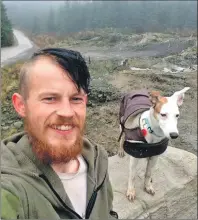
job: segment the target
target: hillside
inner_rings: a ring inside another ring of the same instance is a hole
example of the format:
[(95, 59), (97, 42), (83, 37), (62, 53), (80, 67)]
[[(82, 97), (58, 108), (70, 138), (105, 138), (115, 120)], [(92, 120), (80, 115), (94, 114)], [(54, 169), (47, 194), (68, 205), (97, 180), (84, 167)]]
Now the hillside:
[[(92, 60), (88, 63), (92, 79), (91, 84), (91, 93), (89, 97), (86, 130), (86, 135), (105, 148), (108, 152), (110, 156), (116, 154), (119, 146), (117, 141), (119, 134), (119, 129), (118, 116), (120, 100), (123, 94), (134, 89), (147, 88), (150, 90), (159, 90), (163, 95), (167, 95), (186, 86), (192, 87), (186, 94), (184, 103), (181, 109), (181, 115), (178, 126), (180, 133), (179, 138), (171, 142), (171, 146), (189, 151), (195, 154), (197, 153), (197, 130), (195, 120), (197, 117), (197, 85), (196, 62), (197, 51), (196, 36), (192, 36), (188, 33), (187, 35), (183, 33), (171, 34), (152, 34), (148, 33), (137, 35), (131, 34), (123, 37), (120, 33), (120, 40), (115, 42), (109, 41), (113, 35), (104, 30), (103, 34), (99, 32), (92, 34), (86, 32), (77, 34), (69, 38), (52, 40), (51, 36), (34, 38), (34, 42), (41, 42), (43, 47), (49, 46), (66, 47), (77, 49), (87, 58), (89, 54)], [(22, 62), (11, 66), (5, 66), (2, 70), (2, 76), (3, 84), (1, 97), (2, 101), (2, 138), (6, 137), (15, 132), (22, 130), (22, 122), (15, 112), (11, 104), (11, 94), (17, 90), (18, 73)], [(161, 56), (153, 56), (151, 52), (150, 48), (154, 48), (159, 51)], [(141, 52), (141, 56), (130, 56), (134, 52), (138, 53)], [(104, 48), (108, 48), (108, 55), (104, 52)], [(86, 40), (88, 34), (93, 36)], [(124, 59), (125, 65), (122, 64)], [(189, 108), (191, 109), (190, 115)]]
[(4, 5), (1, 0), (1, 47), (5, 47), (13, 45), (14, 41), (13, 31), (12, 29), (12, 25), (7, 15), (6, 9)]

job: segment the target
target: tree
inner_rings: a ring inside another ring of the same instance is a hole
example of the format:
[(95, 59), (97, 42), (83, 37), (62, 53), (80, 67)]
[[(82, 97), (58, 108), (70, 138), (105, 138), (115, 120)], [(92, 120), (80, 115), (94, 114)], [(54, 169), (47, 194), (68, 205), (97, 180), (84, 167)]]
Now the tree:
[(54, 11), (51, 6), (50, 10), (49, 15), (47, 22), (47, 30), (49, 33), (53, 33), (56, 31), (55, 16)]
[[(60, 35), (85, 30), (93, 30), (99, 28), (128, 28), (133, 31), (141, 33), (151, 31), (158, 31), (160, 32), (170, 28), (183, 28), (187, 27), (196, 29), (197, 19), (197, 2), (195, 1), (142, 1), (75, 1), (65, 0), (64, 2), (60, 1), (36, 1), (27, 1), (20, 5), (15, 1), (8, 1), (4, 3), (6, 6), (9, 17), (15, 25), (27, 31), (33, 29), (40, 33), (55, 33)], [(38, 18), (35, 19), (35, 14)]]
[(32, 33), (35, 34), (39, 34), (40, 33), (40, 29), (39, 18), (36, 16), (34, 16), (33, 24), (32, 29)]
[(11, 23), (7, 16), (6, 9), (4, 5), (1, 0), (1, 47), (9, 46), (13, 45), (14, 41), (14, 39), (12, 27)]

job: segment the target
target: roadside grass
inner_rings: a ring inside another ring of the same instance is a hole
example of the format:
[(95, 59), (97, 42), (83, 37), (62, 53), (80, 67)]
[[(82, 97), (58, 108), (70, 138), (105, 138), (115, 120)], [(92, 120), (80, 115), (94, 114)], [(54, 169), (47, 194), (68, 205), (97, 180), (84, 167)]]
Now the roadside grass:
[(1, 87), (1, 101), (2, 103), (12, 100), (10, 99), (12, 98), (7, 96), (11, 93), (10, 92), (14, 90), (17, 91), (18, 87), (18, 83), (19, 77), (20, 68), (22, 67), (23, 63), (24, 62), (18, 62), (16, 63), (11, 65), (7, 65), (2, 68), (1, 69), (2, 84)]
[(23, 63), (22, 61), (13, 64), (4, 66), (1, 70), (2, 83), (1, 88), (1, 110), (2, 114), (1, 119), (1, 138), (3, 139), (17, 132), (19, 132), (23, 129), (14, 127), (14, 122), (22, 120), (20, 118), (15, 111), (12, 104), (12, 95), (14, 92), (18, 92), (18, 84), (20, 68), (22, 67)]
[(150, 43), (162, 42), (181, 37), (191, 37), (189, 36), (195, 37), (195, 31), (191, 30), (191, 31), (184, 30), (183, 32), (181, 31), (168, 30), (163, 33), (154, 32), (138, 33), (133, 32), (131, 29), (127, 28), (104, 28), (102, 29), (86, 30), (73, 33), (63, 34), (51, 33), (47, 34), (29, 35), (32, 41), (41, 48), (54, 46), (63, 47), (89, 46), (96, 47), (113, 47), (121, 43), (125, 43), (129, 45), (133, 49), (140, 49)]

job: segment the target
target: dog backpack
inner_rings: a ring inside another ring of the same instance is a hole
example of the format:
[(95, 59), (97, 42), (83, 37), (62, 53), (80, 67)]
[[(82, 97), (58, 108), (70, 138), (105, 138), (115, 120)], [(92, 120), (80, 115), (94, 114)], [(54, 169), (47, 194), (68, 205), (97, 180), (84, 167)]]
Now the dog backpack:
[(126, 125), (126, 123), (128, 119), (133, 117), (134, 118), (139, 114), (149, 109), (152, 105), (152, 104), (149, 98), (149, 94), (147, 90), (146, 89), (142, 90), (132, 91), (133, 92), (127, 94), (122, 98), (120, 108), (119, 115), (119, 119), (122, 130), (120, 136), (118, 140), (119, 141), (123, 133), (124, 130), (125, 134), (125, 140), (129, 139), (143, 141), (145, 142), (145, 140), (141, 133), (140, 129), (138, 125), (137, 126), (132, 128), (128, 128)]

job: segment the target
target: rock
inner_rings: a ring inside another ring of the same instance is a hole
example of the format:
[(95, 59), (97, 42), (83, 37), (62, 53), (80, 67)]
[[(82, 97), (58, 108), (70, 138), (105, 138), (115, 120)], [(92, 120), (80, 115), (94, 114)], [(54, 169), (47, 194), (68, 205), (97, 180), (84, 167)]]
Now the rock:
[(99, 99), (100, 98), (103, 97), (103, 94), (98, 94)]
[(8, 124), (10, 125), (14, 123), (14, 121), (12, 120), (8, 120), (7, 123)]
[(171, 70), (165, 67), (164, 68), (163, 70), (165, 73), (172, 72)]
[(3, 125), (2, 130), (4, 130), (4, 131), (9, 129), (9, 126), (4, 126)]
[(8, 109), (4, 107), (3, 109), (2, 107), (2, 112), (6, 112), (7, 110)]
[(113, 203), (114, 209), (118, 214), (120, 219), (138, 219), (142, 218), (161, 219), (197, 219), (197, 156), (193, 154), (183, 150), (171, 147), (168, 147), (165, 153), (160, 156), (153, 177), (153, 185), (156, 192), (154, 196), (147, 194), (143, 189), (144, 177), (146, 166), (146, 159), (141, 159), (137, 167), (137, 173), (135, 182), (136, 188), (136, 198), (134, 202), (129, 202), (126, 196), (128, 178), (129, 156), (125, 156), (124, 158), (120, 158), (116, 155), (109, 158), (109, 173), (114, 193), (114, 201)]
[(131, 70), (138, 70), (136, 71), (141, 70), (139, 71), (144, 70), (142, 71), (148, 70), (152, 70), (148, 68), (140, 68), (134, 67), (130, 67)]
[(110, 96), (106, 96), (106, 101), (111, 101), (111, 97)]
[(90, 101), (88, 101), (87, 106), (89, 107), (93, 107), (93, 103)]
[(100, 40), (100, 37), (95, 37), (89, 40), (94, 41)]
[(125, 59), (121, 61), (120, 66), (125, 66), (125, 68), (128, 64), (128, 59)]
[(14, 127), (19, 128), (21, 128), (23, 124), (23, 123), (24, 122), (18, 121), (14, 123)]

